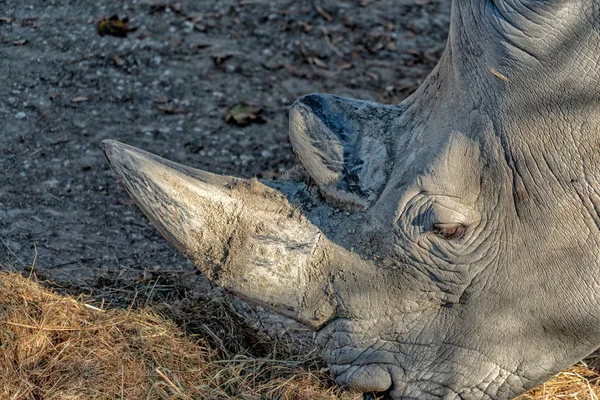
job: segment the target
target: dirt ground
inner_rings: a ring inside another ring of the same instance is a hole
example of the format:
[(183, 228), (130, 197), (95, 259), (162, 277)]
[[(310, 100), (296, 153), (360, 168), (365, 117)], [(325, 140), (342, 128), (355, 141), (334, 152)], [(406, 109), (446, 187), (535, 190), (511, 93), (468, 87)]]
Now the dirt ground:
[[(99, 146), (102, 139), (113, 138), (185, 164), (210, 171), (245, 177), (275, 178), (294, 164), (294, 156), (287, 138), (288, 110), (295, 98), (315, 91), (391, 103), (400, 101), (418, 87), (441, 55), (447, 33), (449, 1), (445, 0), (268, 0), (181, 0), (173, 3), (148, 0), (108, 1), (42, 0), (0, 0), (0, 183), (0, 268), (35, 269), (38, 276), (71, 293), (87, 292), (112, 306), (126, 306), (136, 299), (145, 303), (214, 292), (189, 262), (162, 239), (128, 197), (108, 167)], [(243, 127), (223, 121), (230, 107), (244, 101), (262, 110), (262, 122)], [(137, 29), (124, 38), (98, 35), (98, 19), (115, 15), (129, 18), (129, 26)], [(242, 312), (251, 312), (241, 302)]]

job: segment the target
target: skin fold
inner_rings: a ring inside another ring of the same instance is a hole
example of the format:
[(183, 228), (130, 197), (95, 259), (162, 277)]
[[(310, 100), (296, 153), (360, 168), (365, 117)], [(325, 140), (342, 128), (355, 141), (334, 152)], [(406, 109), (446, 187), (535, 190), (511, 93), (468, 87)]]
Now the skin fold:
[(447, 48), (437, 67), (418, 90), (401, 104), (390, 106), (316, 93), (297, 100), (290, 112), (290, 139), (304, 173), (287, 175), (289, 179), (264, 183), (214, 175), (168, 161), (113, 140), (103, 144), (109, 163), (133, 199), (164, 236), (197, 265), (214, 282), (244, 298), (263, 304), (316, 330), (318, 343), (338, 383), (349, 390), (366, 393), (377, 392), (393, 399), (509, 399), (533, 387), (600, 347), (600, 195), (600, 2), (593, 0), (454, 0)]

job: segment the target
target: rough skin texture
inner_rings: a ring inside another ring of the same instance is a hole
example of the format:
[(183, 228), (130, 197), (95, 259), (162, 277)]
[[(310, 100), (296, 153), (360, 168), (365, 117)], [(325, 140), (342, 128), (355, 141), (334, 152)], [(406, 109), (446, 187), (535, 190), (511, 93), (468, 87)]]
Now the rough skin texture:
[[(511, 399), (597, 349), (600, 332), (598, 252), (600, 243), (598, 134), (599, 130), (600, 2), (593, 0), (506, 0), (480, 1), (456, 0), (453, 4), (448, 45), (440, 63), (416, 93), (396, 107), (318, 94), (303, 97), (291, 108), (290, 140), (312, 182), (269, 183), (288, 197), (272, 212), (280, 218), (296, 219), (287, 202), (302, 210), (306, 231), (316, 227), (323, 236), (307, 262), (294, 263), (292, 240), (286, 239), (276, 257), (284, 276), (291, 265), (297, 266), (297, 286), (288, 288), (296, 301), (267, 300), (272, 307), (318, 329), (318, 341), (339, 384), (357, 392), (382, 392), (394, 399)], [(109, 142), (107, 154), (113, 168), (145, 213), (161, 212), (166, 204), (182, 208), (184, 214), (195, 209), (193, 198), (171, 195), (149, 206), (141, 193), (159, 179), (150, 169), (125, 168), (117, 154), (123, 145)], [(272, 239), (261, 237), (259, 231), (241, 224), (245, 236), (254, 238), (254, 255), (269, 247)], [(198, 264), (212, 245), (206, 240), (181, 249)], [(219, 277), (232, 292), (245, 294), (252, 281), (226, 279), (227, 269)], [(157, 224), (173, 242), (180, 243), (178, 227), (192, 222)], [(237, 223), (235, 218), (210, 228), (218, 235)], [(215, 219), (227, 213), (219, 201), (214, 210)], [(222, 192), (227, 199), (238, 196), (233, 187)], [(282, 284), (277, 272), (271, 279), (272, 286)], [(218, 245), (227, 248), (231, 234)], [(258, 292), (251, 294), (255, 300), (265, 301)], [(226, 266), (232, 262), (228, 253), (222, 261)], [(280, 223), (282, 239), (287, 229)]]

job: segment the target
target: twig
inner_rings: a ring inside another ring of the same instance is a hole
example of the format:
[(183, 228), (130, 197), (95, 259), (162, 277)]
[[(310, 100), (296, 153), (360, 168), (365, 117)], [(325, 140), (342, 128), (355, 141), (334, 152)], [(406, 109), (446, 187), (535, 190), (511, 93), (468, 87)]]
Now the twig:
[(315, 8), (318, 13), (328, 22), (331, 22), (333, 19), (331, 15), (321, 7), (317, 5), (315, 5)]
[(79, 58), (71, 61), (70, 64), (76, 64), (80, 62), (88, 60), (94, 58), (99, 57), (101, 54), (99, 52)]
[(179, 395), (184, 396), (184, 395), (174, 383), (157, 367), (156, 369), (155, 367), (155, 372), (170, 386), (176, 391)]
[(66, 262), (60, 264), (56, 264), (45, 269), (53, 269), (69, 265), (74, 264), (81, 262), (86, 262), (96, 260), (93, 258), (80, 258), (80, 259), (72, 261)]
[(344, 54), (338, 49), (334, 46), (329, 37), (327, 29), (325, 27), (321, 27), (322, 32), (324, 36), (324, 40), (327, 47), (331, 49), (335, 54), (342, 58), (344, 57)]
[(52, 327), (36, 326), (25, 324), (21, 324), (8, 321), (2, 321), (3, 324), (25, 328), (30, 329), (45, 331), (85, 331), (106, 329), (106, 328), (124, 323), (127, 319), (122, 319), (109, 324), (101, 325), (97, 326), (76, 328), (77, 327)]
[(4, 239), (0, 237), (0, 239), (9, 252), (9, 253), (13, 255), (18, 262), (21, 263), (21, 266), (25, 266), (26, 265), (13, 251), (4, 240)]

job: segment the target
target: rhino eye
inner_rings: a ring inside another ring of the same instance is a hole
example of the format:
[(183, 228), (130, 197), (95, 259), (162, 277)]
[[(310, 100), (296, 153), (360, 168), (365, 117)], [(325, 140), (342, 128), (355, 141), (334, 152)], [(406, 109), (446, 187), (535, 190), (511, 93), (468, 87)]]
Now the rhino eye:
[(451, 224), (435, 223), (432, 228), (432, 233), (441, 238), (448, 240), (454, 240), (462, 238), (466, 230), (465, 226), (461, 224)]

